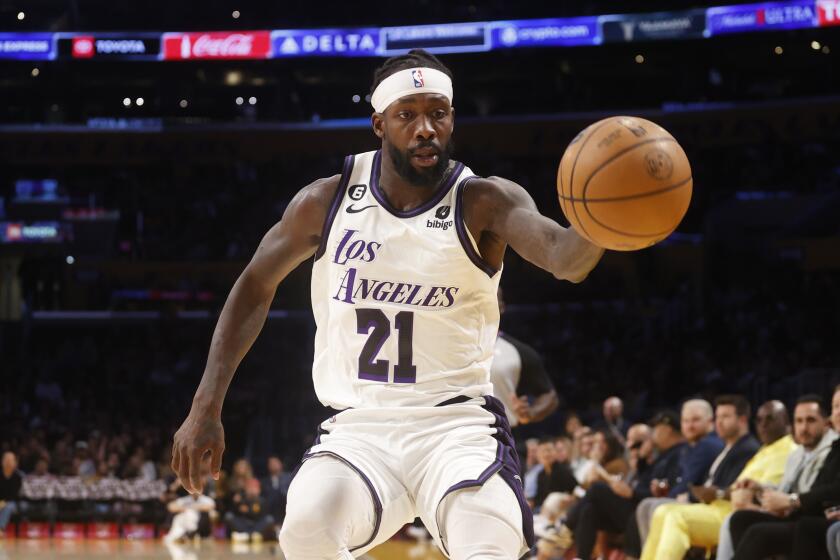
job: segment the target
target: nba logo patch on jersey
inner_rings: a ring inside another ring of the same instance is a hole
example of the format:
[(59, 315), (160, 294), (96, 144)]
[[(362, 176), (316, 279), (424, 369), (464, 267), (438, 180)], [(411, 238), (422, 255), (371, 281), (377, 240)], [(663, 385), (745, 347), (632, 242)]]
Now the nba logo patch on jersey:
[(415, 88), (420, 88), (424, 87), (424, 80), (421, 69), (414, 69), (411, 74), (413, 79)]

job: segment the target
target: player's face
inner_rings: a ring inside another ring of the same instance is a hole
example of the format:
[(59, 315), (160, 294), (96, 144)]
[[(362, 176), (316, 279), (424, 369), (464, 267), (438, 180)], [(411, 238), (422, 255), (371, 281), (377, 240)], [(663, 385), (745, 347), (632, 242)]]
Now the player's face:
[(395, 169), (404, 180), (410, 184), (423, 187), (436, 186), (440, 181), (449, 164), (452, 148), (451, 138), (454, 126), (454, 112), (446, 96), (428, 93), (403, 97), (390, 105), (378, 121), (374, 116), (374, 130), (383, 140), (383, 147), (393, 163)]

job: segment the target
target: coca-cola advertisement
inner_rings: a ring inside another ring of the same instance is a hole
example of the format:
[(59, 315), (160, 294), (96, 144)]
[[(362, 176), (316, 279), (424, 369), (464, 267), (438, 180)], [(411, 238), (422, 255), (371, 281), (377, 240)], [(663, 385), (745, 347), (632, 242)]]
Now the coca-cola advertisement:
[(242, 32), (170, 33), (164, 34), (163, 53), (164, 60), (215, 59), (260, 59), (269, 58), (271, 53), (270, 31), (246, 31)]

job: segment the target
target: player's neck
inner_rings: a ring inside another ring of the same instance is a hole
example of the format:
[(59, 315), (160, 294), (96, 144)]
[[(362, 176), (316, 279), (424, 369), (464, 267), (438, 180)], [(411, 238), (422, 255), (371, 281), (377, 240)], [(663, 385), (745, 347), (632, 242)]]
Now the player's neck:
[(430, 199), (449, 178), (455, 163), (451, 160), (446, 170), (439, 181), (433, 185), (425, 186), (413, 184), (400, 175), (388, 157), (382, 157), (379, 180), (379, 188), (385, 195), (390, 205), (400, 211), (409, 211), (420, 206)]

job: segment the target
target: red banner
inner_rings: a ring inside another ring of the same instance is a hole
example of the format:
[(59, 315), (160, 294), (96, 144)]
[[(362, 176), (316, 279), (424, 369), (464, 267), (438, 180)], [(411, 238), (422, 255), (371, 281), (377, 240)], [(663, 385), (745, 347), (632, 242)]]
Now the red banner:
[(174, 33), (164, 34), (163, 55), (164, 60), (215, 59), (264, 59), (269, 57), (271, 53), (271, 40), (269, 31), (250, 31), (244, 32)]
[(820, 26), (833, 26), (840, 25), (840, 0), (817, 0), (818, 16)]

